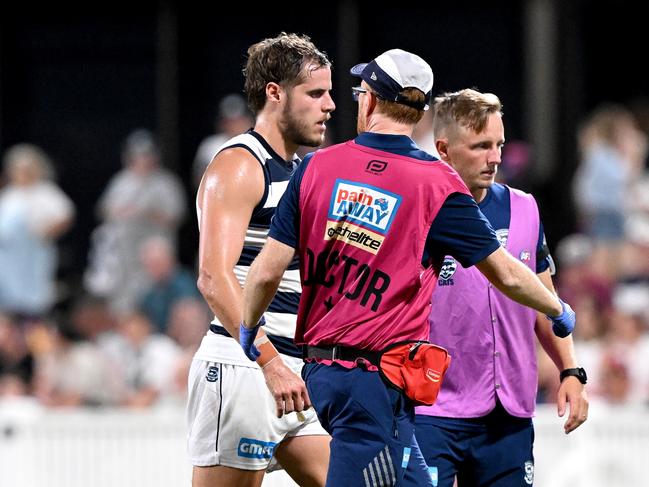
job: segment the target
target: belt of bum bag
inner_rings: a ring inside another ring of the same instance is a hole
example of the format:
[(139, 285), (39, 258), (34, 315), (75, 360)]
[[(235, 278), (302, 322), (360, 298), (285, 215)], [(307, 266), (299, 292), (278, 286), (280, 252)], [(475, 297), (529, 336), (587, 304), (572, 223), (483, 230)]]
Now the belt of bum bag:
[(339, 345), (325, 345), (317, 346), (303, 345), (303, 359), (313, 358), (327, 360), (338, 360), (354, 362), (361, 357), (373, 365), (378, 366), (381, 352), (372, 351)]

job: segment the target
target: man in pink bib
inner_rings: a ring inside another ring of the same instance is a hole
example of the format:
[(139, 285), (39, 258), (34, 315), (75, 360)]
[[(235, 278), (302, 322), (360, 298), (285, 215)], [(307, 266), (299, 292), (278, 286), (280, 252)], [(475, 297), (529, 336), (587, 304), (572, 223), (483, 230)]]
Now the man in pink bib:
[[(562, 380), (557, 399), (559, 414), (563, 415), (569, 402), (570, 413), (564, 427), (567, 434), (586, 420), (588, 405), (584, 389), (585, 376), (582, 369), (578, 369), (571, 337), (560, 338), (553, 335), (544, 316), (538, 317), (535, 311), (513, 301), (492, 286), (475, 267), (467, 268), (447, 255), (434, 292), (430, 317), (430, 341), (448, 349), (453, 359), (434, 406), (416, 408), (416, 435), (435, 486), (452, 487), (456, 476), (459, 486), (527, 486), (533, 483), (534, 464), (532, 451), (534, 432), (531, 418), (535, 409), (537, 378), (535, 335), (562, 373)], [(552, 264), (535, 200), (531, 195), (494, 181), (501, 158), (501, 150), (505, 141), (501, 101), (494, 95), (469, 89), (436, 97), (434, 105), (434, 131), (437, 149), (442, 159), (456, 169), (494, 229), (503, 247), (537, 274), (546, 287), (553, 291), (551, 275)]]

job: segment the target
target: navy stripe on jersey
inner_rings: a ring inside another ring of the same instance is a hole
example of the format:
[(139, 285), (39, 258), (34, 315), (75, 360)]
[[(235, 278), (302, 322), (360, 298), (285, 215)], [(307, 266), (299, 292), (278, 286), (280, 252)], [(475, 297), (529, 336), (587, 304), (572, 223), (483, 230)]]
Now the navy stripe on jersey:
[(250, 266), (261, 250), (258, 248), (244, 247), (241, 255), (236, 265), (245, 266)]
[(273, 300), (269, 306), (268, 309), (269, 312), (285, 313), (289, 313), (296, 314), (291, 310), (297, 309), (298, 305), (299, 305), (300, 295), (296, 293), (292, 292), (282, 292), (278, 291), (275, 295)]

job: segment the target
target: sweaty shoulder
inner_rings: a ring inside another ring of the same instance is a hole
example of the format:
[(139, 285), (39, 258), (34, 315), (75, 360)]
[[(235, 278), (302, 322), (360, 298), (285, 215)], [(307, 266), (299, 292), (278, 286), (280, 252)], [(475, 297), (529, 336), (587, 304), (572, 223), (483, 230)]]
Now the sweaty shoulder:
[(264, 193), (264, 176), (260, 162), (246, 149), (242, 147), (230, 147), (218, 153), (208, 166), (203, 176), (199, 189), (198, 199), (200, 201), (204, 193), (213, 194), (220, 198), (225, 197), (229, 194), (238, 193), (240, 197), (260, 201)]
[(208, 166), (202, 179), (207, 177), (220, 176), (223, 172), (227, 174), (241, 172), (254, 174), (256, 172), (261, 172), (256, 170), (255, 166), (261, 166), (262, 161), (267, 158), (266, 151), (263, 149), (261, 141), (256, 137), (254, 131), (250, 131), (231, 138), (218, 148), (217, 152)]
[(261, 178), (260, 182), (263, 186), (263, 173), (259, 161), (246, 149), (242, 147), (230, 147), (218, 153), (213, 159), (206, 170), (205, 177), (209, 178), (214, 177), (221, 179), (224, 177), (240, 178), (249, 177), (253, 178), (247, 182), (249, 186), (257, 173)]

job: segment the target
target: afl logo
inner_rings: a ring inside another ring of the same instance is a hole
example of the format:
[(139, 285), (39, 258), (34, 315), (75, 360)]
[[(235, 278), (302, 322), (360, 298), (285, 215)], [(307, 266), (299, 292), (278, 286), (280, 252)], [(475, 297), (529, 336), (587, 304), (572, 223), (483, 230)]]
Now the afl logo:
[(441, 280), (449, 280), (453, 276), (455, 272), (457, 267), (457, 263), (454, 259), (450, 257), (446, 257), (441, 268), (439, 276)]
[(524, 250), (522, 251), (521, 252), (519, 258), (523, 263), (528, 264), (530, 263), (531, 259), (531, 252), (528, 250)]

